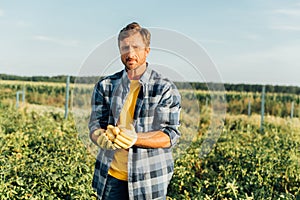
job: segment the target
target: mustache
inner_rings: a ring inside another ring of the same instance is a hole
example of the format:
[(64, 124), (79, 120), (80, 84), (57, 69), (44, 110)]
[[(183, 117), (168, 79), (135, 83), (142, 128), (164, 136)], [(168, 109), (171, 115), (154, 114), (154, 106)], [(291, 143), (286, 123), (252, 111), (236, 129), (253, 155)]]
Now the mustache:
[(133, 58), (126, 58), (126, 62), (128, 61), (135, 60)]

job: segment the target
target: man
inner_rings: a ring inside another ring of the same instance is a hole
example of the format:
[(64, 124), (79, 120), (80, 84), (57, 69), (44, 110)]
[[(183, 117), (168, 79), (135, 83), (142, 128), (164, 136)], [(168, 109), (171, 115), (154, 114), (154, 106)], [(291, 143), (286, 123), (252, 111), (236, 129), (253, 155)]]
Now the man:
[(171, 150), (180, 136), (178, 129), (179, 125), (180, 105), (180, 96), (178, 91), (173, 83), (153, 70), (148, 65), (146, 59), (150, 51), (150, 33), (147, 29), (143, 28), (137, 23), (133, 22), (121, 30), (118, 37), (118, 44), (122, 62), (126, 69), (109, 76), (105, 77), (98, 82), (95, 86), (92, 98), (92, 111), (89, 124), (90, 134), (91, 140), (100, 147), (96, 162), (92, 186), (96, 191), (99, 199), (166, 199), (167, 187), (172, 176), (174, 166)]

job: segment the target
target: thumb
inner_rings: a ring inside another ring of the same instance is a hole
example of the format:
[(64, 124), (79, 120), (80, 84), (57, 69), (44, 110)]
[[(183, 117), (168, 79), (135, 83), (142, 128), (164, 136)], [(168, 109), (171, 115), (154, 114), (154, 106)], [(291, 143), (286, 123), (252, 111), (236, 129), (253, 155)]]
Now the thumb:
[(135, 129), (133, 125), (133, 124), (128, 125), (130, 126), (130, 130), (133, 131), (135, 131)]

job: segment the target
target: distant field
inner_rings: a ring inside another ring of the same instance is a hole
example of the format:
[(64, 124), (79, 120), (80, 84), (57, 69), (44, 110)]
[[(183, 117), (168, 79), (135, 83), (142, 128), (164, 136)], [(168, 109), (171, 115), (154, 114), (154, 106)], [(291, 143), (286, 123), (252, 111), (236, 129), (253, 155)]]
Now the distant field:
[[(8, 102), (12, 105), (15, 104), (16, 96), (16, 92), (19, 91), (25, 90), (26, 98), (26, 102), (33, 104), (48, 105), (59, 107), (64, 107), (65, 103), (65, 99), (66, 83), (35, 82), (23, 81), (6, 81), (0, 80), (0, 100)], [(265, 102), (265, 111), (266, 115), (271, 115), (283, 117), (290, 117), (292, 106), (293, 108), (293, 116), (300, 117), (300, 95), (285, 93), (273, 93), (266, 91)], [(245, 92), (225, 91), (225, 95), (227, 104), (226, 109), (227, 113), (236, 114), (248, 114), (249, 103), (251, 107), (251, 113), (259, 114), (261, 111), (261, 93), (257, 92)], [(90, 100), (94, 84), (70, 84), (70, 94), (69, 105), (75, 107), (86, 108), (90, 108)], [(183, 97), (187, 99), (197, 99), (200, 105), (210, 106), (212, 95), (211, 91), (199, 90), (180, 90)]]

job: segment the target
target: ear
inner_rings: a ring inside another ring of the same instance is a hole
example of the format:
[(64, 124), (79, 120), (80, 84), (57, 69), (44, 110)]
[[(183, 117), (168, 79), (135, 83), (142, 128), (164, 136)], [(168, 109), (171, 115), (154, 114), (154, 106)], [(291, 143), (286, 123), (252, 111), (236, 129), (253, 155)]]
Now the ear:
[(150, 47), (146, 47), (145, 50), (146, 55), (147, 57), (150, 52)]

